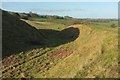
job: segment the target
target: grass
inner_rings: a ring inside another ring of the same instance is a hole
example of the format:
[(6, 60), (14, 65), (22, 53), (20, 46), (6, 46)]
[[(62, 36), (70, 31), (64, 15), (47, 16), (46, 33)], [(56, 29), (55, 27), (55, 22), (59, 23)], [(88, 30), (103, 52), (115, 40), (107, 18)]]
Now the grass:
[(79, 20), (71, 19), (53, 19), (41, 18), (35, 18), (31, 17), (33, 18), (29, 18), (29, 20), (32, 20), (44, 22), (51, 22), (61, 24), (63, 24), (67, 26), (74, 24), (76, 24), (76, 22), (79, 23)]
[(96, 28), (110, 28), (112, 24), (116, 24), (114, 25), (118, 26), (118, 21), (111, 21), (107, 22), (92, 22), (89, 24), (87, 24), (91, 27)]
[[(61, 61), (56, 65), (45, 73), (43, 74), (39, 74), (35, 77), (51, 77), (49, 78), (55, 77), (53, 78), (57, 77), (66, 78), (66, 77), (71, 78), (77, 77), (78, 78), (90, 78), (90, 77), (94, 78), (99, 77), (101, 78), (116, 77), (118, 76), (117, 70), (118, 68), (116, 66), (118, 61), (117, 60), (117, 51), (118, 53), (117, 46), (117, 33), (112, 33), (108, 31), (106, 33), (102, 31), (97, 32), (99, 31), (96, 29), (97, 30), (92, 30), (88, 27), (82, 26), (80, 26), (81, 32), (81, 36), (75, 41), (65, 45), (64, 46), (65, 49), (65, 46), (71, 50), (73, 50), (73, 54)], [(94, 33), (89, 34), (91, 30)], [(108, 72), (110, 71), (115, 71), (112, 73)], [(80, 25), (75, 25), (78, 26)], [(68, 74), (69, 72), (69, 76)]]
[[(87, 25), (81, 24), (76, 24), (68, 26), (66, 25), (71, 24), (71, 20), (59, 20), (61, 19), (53, 20), (48, 20), (40, 18), (33, 18), (30, 20), (26, 20), (24, 21), (38, 29), (51, 29), (59, 31), (71, 27), (77, 28), (81, 31), (77, 39), (68, 43), (56, 46), (51, 47), (47, 47), (39, 48), (41, 47), (34, 48), (28, 51), (25, 51), (15, 55), (11, 55), (15, 58), (16, 63), (10, 64), (10, 66), (3, 67), (3, 77), (8, 77), (19, 78), (23, 77), (28, 78), (75, 78), (118, 78), (118, 74), (117, 71), (118, 67), (116, 67), (118, 63), (117, 57), (118, 53), (118, 32), (117, 28), (111, 28), (110, 24), (116, 23), (117, 25), (117, 22), (101, 22), (103, 23), (95, 22)], [(47, 37), (51, 39), (49, 40), (54, 43), (65, 42), (57, 38), (59, 35), (56, 38), (54, 33)], [(70, 55), (65, 55), (66, 53), (70, 53)], [(72, 34), (72, 33), (73, 32), (69, 33)], [(63, 56), (60, 55), (62, 54)]]
[(65, 24), (51, 22), (43, 22), (35, 21), (37, 22), (33, 21), (26, 20), (26, 22), (30, 24), (36, 28), (39, 29), (48, 29), (59, 30), (59, 31), (65, 28), (67, 27), (64, 25)]

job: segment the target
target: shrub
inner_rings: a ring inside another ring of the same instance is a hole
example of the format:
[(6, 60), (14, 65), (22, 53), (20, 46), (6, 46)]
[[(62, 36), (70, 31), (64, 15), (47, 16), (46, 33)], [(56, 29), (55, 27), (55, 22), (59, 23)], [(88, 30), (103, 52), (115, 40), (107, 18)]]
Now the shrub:
[(111, 27), (114, 28), (117, 26), (115, 24), (111, 24)]

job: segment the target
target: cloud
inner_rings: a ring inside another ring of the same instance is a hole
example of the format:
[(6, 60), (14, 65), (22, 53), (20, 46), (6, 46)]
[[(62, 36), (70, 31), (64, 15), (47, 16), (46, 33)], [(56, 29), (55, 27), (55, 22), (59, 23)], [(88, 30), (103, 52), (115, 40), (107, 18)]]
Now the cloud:
[(64, 8), (54, 9), (50, 8), (52, 9), (48, 8), (35, 8), (31, 9), (28, 9), (34, 12), (45, 12), (49, 13), (60, 12), (64, 12), (77, 11), (83, 11), (83, 9), (77, 8)]

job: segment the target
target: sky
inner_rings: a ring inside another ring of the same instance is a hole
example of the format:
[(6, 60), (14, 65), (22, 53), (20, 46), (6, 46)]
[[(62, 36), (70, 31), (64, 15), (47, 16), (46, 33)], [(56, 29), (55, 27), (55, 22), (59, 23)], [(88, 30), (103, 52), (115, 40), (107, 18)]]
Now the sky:
[(31, 12), (37, 13), (43, 15), (51, 15), (66, 16), (70, 16), (76, 18), (117, 18), (118, 16), (118, 3), (116, 2), (2, 2), (2, 6), (1, 7), (3, 10), (17, 12), (28, 12), (33, 11)]
[(1, 2), (119, 2), (119, 0), (1, 0)]

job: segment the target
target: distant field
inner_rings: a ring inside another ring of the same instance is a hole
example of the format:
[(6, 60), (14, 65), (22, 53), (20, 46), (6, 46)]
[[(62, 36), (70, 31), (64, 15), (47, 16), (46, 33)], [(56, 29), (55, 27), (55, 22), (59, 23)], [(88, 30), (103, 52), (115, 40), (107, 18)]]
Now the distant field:
[[(8, 58), (6, 58), (3, 62), (4, 67), (2, 67), (3, 73), (3, 77), (7, 77), (20, 78), (24, 77), (27, 78), (118, 78), (118, 29), (116, 28), (112, 28), (111, 25), (113, 24), (117, 25), (117, 21), (105, 22), (92, 22), (89, 24), (79, 24), (81, 23), (75, 24), (74, 25), (72, 20), (64, 20), (62, 19), (50, 20), (43, 18), (30, 18), (30, 20), (23, 20), (32, 26), (38, 29), (43, 29), (43, 30), (48, 32), (47, 36), (49, 36), (45, 39), (48, 39), (52, 46), (41, 47), (37, 45), (32, 49), (28, 51), (24, 51), (20, 53), (13, 55), (12, 55)], [(60, 36), (64, 37), (67, 34), (72, 34), (75, 32), (69, 31), (63, 31), (62, 34), (57, 34), (64, 29), (69, 28), (71, 27), (76, 28), (80, 30), (78, 37), (74, 40), (68, 42), (64, 42), (67, 40), (61, 38), (57, 38)], [(49, 33), (50, 30), (55, 33)], [(8, 60), (12, 62), (8, 63), (7, 62)]]
[[(89, 25), (92, 27), (96, 27), (94, 28), (99, 27), (111, 27), (112, 24), (115, 24), (115, 26), (118, 26), (118, 21), (117, 20), (113, 20), (104, 22), (105, 21), (101, 22), (100, 21), (96, 22), (92, 21), (90, 22), (89, 20), (88, 24), (87, 21), (81, 20), (80, 21), (75, 22), (77, 23), (78, 22), (78, 25), (81, 21), (81, 23), (85, 23), (84, 22)], [(73, 24), (74, 24), (75, 20), (69, 19), (54, 19), (40, 18), (29, 18), (29, 20), (33, 20), (43, 22), (52, 22), (66, 25)], [(96, 19), (96, 21), (97, 21), (97, 20)]]
[(81, 21), (76, 19), (54, 19), (42, 18), (29, 18), (29, 20), (32, 20), (44, 22), (52, 22), (60, 24), (63, 24), (67, 26), (74, 24), (81, 23)]
[(32, 21), (27, 20), (25, 21), (32, 25), (38, 29), (48, 29), (61, 30), (67, 27), (66, 25), (59, 23), (50, 22), (46, 22)]
[(30, 18), (28, 19), (33, 20), (45, 22), (52, 22), (56, 23), (67, 24), (65, 25), (69, 24), (72, 24), (73, 21), (72, 20), (64, 19), (53, 19), (41, 18)]
[(99, 27), (111, 27), (112, 24), (115, 24), (115, 26), (118, 26), (118, 21), (111, 21), (109, 22), (93, 22), (90, 24), (88, 24), (92, 27), (98, 28)]

